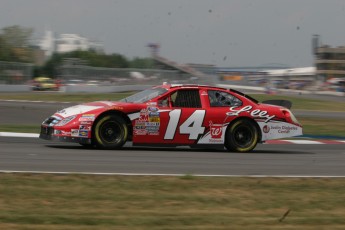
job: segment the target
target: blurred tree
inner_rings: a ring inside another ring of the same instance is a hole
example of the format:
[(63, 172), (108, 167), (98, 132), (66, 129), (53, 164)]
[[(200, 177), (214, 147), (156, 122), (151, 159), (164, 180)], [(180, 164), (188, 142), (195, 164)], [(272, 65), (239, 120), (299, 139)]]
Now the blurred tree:
[(152, 58), (139, 58), (137, 57), (133, 59), (130, 63), (130, 68), (141, 68), (150, 69), (154, 67), (154, 62)]
[(33, 30), (34, 29), (21, 27), (17, 25), (14, 26), (6, 27), (2, 29), (2, 35), (1, 35), (6, 42), (6, 43), (12, 47), (28, 47), (30, 46), (30, 42), (33, 31)]
[(10, 59), (12, 55), (11, 49), (6, 43), (2, 36), (0, 34), (0, 61), (10, 61)]
[(36, 69), (34, 73), (50, 76), (56, 76), (57, 70), (62, 64), (64, 59), (69, 58), (77, 58), (82, 60), (86, 62), (86, 65), (95, 67), (116, 68), (153, 68), (153, 63), (152, 59), (148, 58), (136, 58), (133, 60), (128, 60), (123, 56), (119, 54), (106, 54), (97, 52), (93, 50), (85, 51), (77, 50), (79, 51), (75, 51), (64, 53), (54, 53), (52, 56), (45, 64), (41, 69)]
[[(34, 77), (37, 77), (41, 75), (44, 75), (52, 77), (56, 76), (57, 72), (57, 70), (61, 65), (63, 60), (63, 56), (61, 54), (55, 53), (51, 56), (51, 57), (45, 64), (45, 65), (41, 67), (37, 67), (35, 72), (34, 73)], [(36, 75), (37, 74), (39, 75)]]
[(5, 27), (1, 30), (0, 37), (0, 61), (27, 62), (33, 62), (33, 52), (31, 48), (30, 49), (30, 44), (31, 38), (33, 31), (32, 29), (28, 28), (21, 27), (16, 25), (16, 26)]

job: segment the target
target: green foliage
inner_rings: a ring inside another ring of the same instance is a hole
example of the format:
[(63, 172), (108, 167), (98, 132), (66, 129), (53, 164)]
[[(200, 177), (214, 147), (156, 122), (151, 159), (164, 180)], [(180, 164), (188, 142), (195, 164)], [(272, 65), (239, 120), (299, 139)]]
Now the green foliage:
[[(66, 53), (54, 53), (48, 61), (41, 67), (36, 66), (34, 70), (34, 77), (44, 75), (53, 77), (57, 75), (57, 72), (63, 63), (63, 60), (67, 58), (76, 58), (86, 62), (86, 65), (95, 67), (116, 68), (144, 68), (148, 69), (153, 67), (153, 60), (149, 58), (139, 58), (137, 57), (132, 60), (128, 60), (124, 55), (114, 53), (110, 54), (101, 53), (91, 49), (86, 51), (79, 50)], [(0, 61), (17, 62), (34, 62), (34, 58), (32, 46), (30, 42), (32, 39), (33, 29), (14, 25), (1, 29), (0, 38)]]
[(117, 54), (111, 54), (109, 55), (91, 50), (87, 51), (83, 51), (79, 50), (78, 51), (74, 51), (66, 53), (60, 54), (54, 54), (59, 56), (63, 59), (68, 58), (77, 58), (83, 60), (87, 62), (87, 65), (97, 67), (118, 68), (126, 68), (129, 66), (128, 61), (126, 58), (121, 55)]
[(30, 46), (30, 42), (33, 31), (31, 28), (26, 28), (22, 27), (15, 25), (17, 26), (12, 26), (3, 28), (0, 34), (0, 61), (19, 62), (33, 62), (33, 52)]
[(134, 58), (133, 60), (129, 60), (125, 57), (119, 54), (108, 54), (97, 52), (93, 50), (83, 51), (79, 50), (65, 53), (54, 53), (50, 59), (46, 63), (42, 68), (38, 69), (36, 73), (42, 74), (48, 76), (54, 76), (57, 74), (57, 70), (63, 63), (64, 59), (71, 58), (76, 58), (86, 62), (86, 65), (95, 67), (116, 68), (153, 68), (153, 60), (149, 58)]
[(139, 58), (137, 57), (133, 59), (129, 64), (130, 64), (130, 68), (143, 68), (150, 69), (154, 67), (154, 63), (153, 59), (149, 58)]
[(2, 29), (2, 35), (1, 35), (6, 42), (6, 44), (12, 47), (27, 47), (31, 44), (29, 42), (31, 38), (33, 31), (33, 29), (31, 28), (26, 28), (16, 25), (14, 26), (6, 27)]
[(2, 36), (0, 34), (0, 60), (3, 61), (10, 61), (10, 57), (12, 56), (11, 48), (6, 44), (6, 42)]
[[(63, 58), (60, 54), (54, 53), (52, 56), (46, 63), (43, 67), (37, 67), (35, 72), (34, 73), (34, 77), (39, 77), (37, 76), (44, 75), (49, 76), (51, 77), (57, 75), (57, 69), (62, 63)], [(38, 74), (40, 75), (35, 75)]]

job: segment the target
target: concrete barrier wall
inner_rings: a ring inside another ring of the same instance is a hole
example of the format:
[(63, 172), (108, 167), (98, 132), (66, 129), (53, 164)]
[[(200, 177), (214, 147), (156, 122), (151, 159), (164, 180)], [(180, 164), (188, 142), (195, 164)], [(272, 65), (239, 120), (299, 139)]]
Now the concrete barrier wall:
[(0, 84), (0, 92), (27, 92), (31, 91), (31, 87), (27, 85), (12, 85), (4, 84)]

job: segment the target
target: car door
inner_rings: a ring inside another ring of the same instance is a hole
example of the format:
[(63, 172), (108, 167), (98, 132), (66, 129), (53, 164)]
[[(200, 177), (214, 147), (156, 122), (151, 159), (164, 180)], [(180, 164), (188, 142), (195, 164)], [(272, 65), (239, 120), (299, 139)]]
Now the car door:
[(207, 112), (205, 116), (205, 120), (204, 125), (207, 129), (204, 135), (198, 140), (198, 144), (223, 144), (228, 123), (233, 119), (233, 117), (229, 117), (228, 114), (230, 110), (230, 107), (235, 107), (242, 106), (242, 101), (227, 91), (214, 89), (210, 89), (203, 93), (207, 95), (207, 99), (208, 99), (206, 103), (208, 108), (206, 108)]
[(133, 132), (133, 144), (142, 144), (189, 145), (196, 143), (199, 138), (204, 134), (206, 127), (204, 127), (206, 111), (203, 107), (198, 88), (186, 88), (188, 89), (179, 88), (160, 99), (155, 103), (154, 103), (145, 110), (141, 111), (140, 117), (136, 123)]

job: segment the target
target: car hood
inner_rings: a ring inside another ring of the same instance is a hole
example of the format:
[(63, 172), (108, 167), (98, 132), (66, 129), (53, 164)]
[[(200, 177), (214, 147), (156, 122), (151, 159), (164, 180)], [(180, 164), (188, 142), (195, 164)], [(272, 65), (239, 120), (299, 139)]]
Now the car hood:
[(81, 104), (62, 109), (53, 115), (58, 116), (64, 118), (79, 114), (90, 113), (96, 114), (105, 110), (112, 109), (123, 106), (128, 103), (117, 102), (105, 101), (96, 101), (98, 102), (93, 102)]

